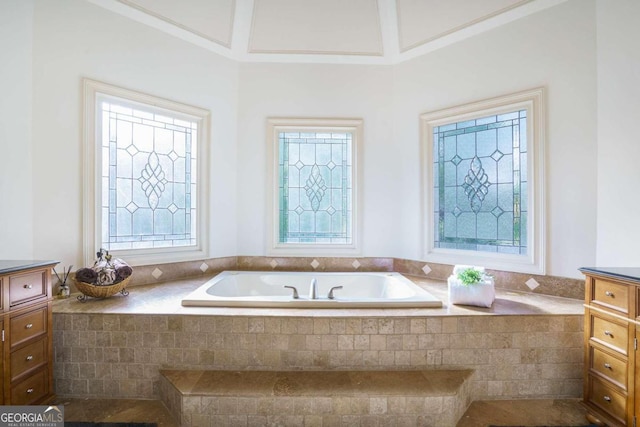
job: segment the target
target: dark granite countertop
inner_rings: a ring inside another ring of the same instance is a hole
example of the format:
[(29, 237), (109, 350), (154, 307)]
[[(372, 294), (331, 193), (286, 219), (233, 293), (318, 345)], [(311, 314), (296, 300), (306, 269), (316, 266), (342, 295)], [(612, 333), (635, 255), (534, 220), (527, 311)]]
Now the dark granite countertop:
[(578, 269), (583, 273), (587, 274), (591, 273), (599, 275), (613, 278), (624, 279), (634, 281), (640, 283), (640, 267), (585, 267)]
[(0, 260), (0, 274), (5, 274), (27, 269), (48, 266), (53, 266), (60, 261), (44, 260)]

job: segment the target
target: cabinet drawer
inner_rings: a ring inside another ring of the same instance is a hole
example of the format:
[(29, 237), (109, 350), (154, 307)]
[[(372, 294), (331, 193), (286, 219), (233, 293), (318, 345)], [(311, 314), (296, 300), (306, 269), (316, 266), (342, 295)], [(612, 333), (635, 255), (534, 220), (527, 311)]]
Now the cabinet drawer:
[(24, 373), (34, 370), (47, 362), (47, 345), (48, 341), (46, 337), (14, 352), (10, 356), (11, 380), (13, 381)]
[(591, 347), (591, 369), (613, 382), (624, 390), (627, 390), (627, 363), (624, 361), (596, 348)]
[(613, 386), (608, 383), (601, 381), (590, 376), (589, 402), (603, 410), (624, 424), (626, 416), (626, 396), (622, 393), (616, 390)]
[(593, 297), (593, 302), (625, 314), (628, 314), (629, 308), (629, 287), (624, 285), (601, 279), (594, 279)]
[(48, 306), (44, 306), (35, 310), (10, 318), (11, 349), (38, 335), (46, 334), (47, 330)]
[(11, 307), (21, 303), (47, 296), (47, 283), (45, 271), (38, 271), (24, 274), (17, 274), (9, 276), (9, 303)]
[(16, 384), (11, 387), (11, 405), (28, 405), (34, 403), (43, 398), (49, 393), (48, 386), (48, 373), (47, 369), (43, 369)]
[(627, 325), (618, 323), (596, 316), (592, 315), (592, 324), (591, 335), (592, 339), (604, 345), (625, 355), (628, 355), (628, 338)]

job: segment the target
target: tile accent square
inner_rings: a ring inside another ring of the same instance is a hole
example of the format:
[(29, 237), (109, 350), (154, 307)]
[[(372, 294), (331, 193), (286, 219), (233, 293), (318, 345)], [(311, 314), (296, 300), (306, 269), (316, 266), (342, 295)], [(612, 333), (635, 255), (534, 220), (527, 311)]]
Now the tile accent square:
[(152, 272), (151, 274), (155, 279), (159, 279), (160, 275), (161, 277), (163, 273), (159, 268), (155, 268)]
[(355, 260), (352, 264), (352, 265), (354, 269), (358, 269), (361, 265), (359, 261), (357, 260)]
[(278, 266), (278, 262), (274, 259), (275, 260), (271, 260), (269, 264), (272, 268), (273, 269), (274, 269)]
[(432, 270), (429, 266), (430, 265), (425, 264), (422, 268), (422, 271), (426, 274), (424, 275), (428, 275)]
[(209, 266), (205, 263), (204, 262), (200, 265), (200, 269), (203, 273), (206, 272), (209, 268)]
[(311, 266), (314, 270), (317, 269), (320, 264), (315, 258), (310, 264)]
[(531, 290), (535, 290), (540, 284), (533, 278), (528, 279), (525, 283)]

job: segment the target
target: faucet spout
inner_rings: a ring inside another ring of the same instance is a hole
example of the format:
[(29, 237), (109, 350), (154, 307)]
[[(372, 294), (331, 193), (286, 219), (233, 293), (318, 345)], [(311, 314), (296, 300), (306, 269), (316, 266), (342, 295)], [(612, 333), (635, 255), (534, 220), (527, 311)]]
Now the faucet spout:
[(317, 299), (318, 297), (317, 284), (317, 280), (316, 278), (312, 278), (310, 285), (309, 295), (309, 299)]

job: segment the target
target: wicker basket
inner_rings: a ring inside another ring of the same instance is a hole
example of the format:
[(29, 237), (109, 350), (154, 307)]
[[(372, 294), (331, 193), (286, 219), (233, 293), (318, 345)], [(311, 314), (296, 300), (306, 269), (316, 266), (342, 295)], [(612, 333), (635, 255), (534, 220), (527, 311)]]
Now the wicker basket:
[(118, 283), (111, 285), (99, 286), (75, 280), (76, 288), (84, 295), (78, 296), (78, 300), (85, 301), (86, 297), (105, 298), (112, 296), (119, 292), (125, 296), (130, 293), (125, 289), (130, 280), (131, 276)]

